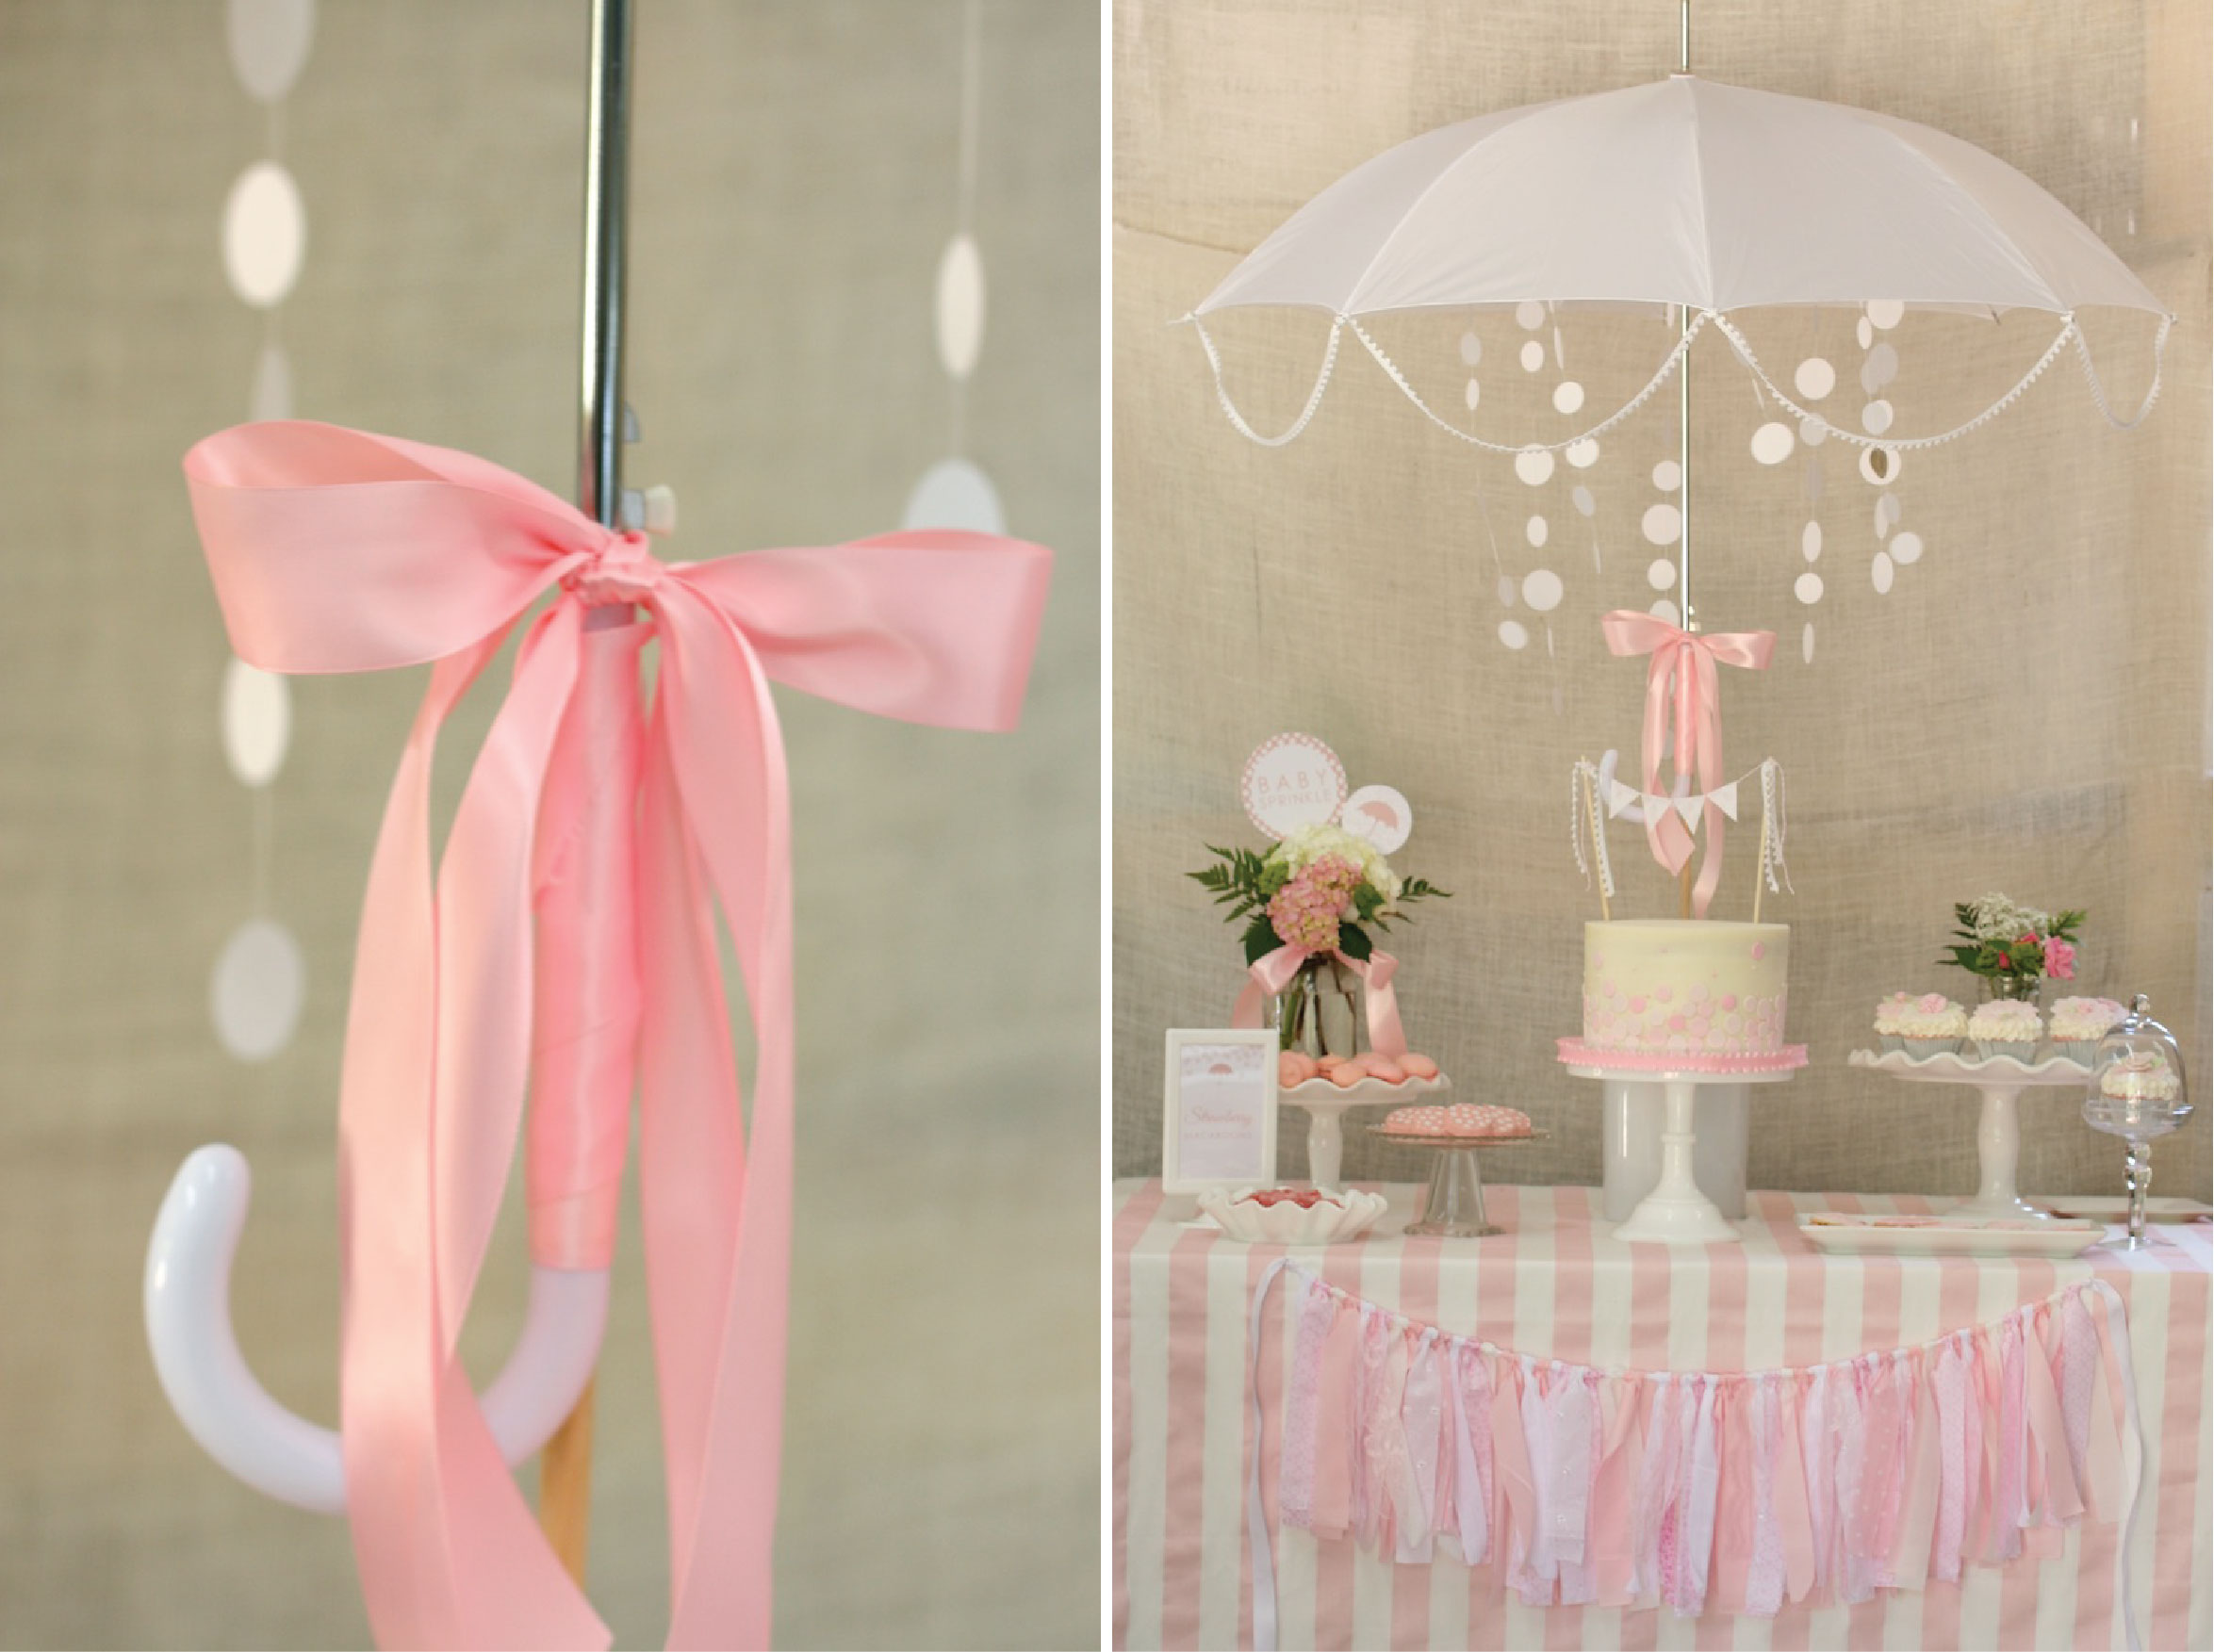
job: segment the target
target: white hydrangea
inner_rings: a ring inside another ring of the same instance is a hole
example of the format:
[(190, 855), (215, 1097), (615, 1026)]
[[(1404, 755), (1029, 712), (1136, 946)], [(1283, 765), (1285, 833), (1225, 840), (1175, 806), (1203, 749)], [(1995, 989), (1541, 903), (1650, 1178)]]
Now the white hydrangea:
[(1316, 860), (1335, 855), (1359, 865), (1366, 882), (1384, 896), (1386, 910), (1397, 902), (1404, 884), (1372, 844), (1333, 824), (1315, 823), (1295, 827), (1271, 851), (1267, 859), (1285, 866), (1295, 875)]
[(1978, 940), (2016, 940), (2025, 934), (2047, 935), (2050, 929), (2051, 914), (2020, 905), (2002, 893), (1990, 893), (1972, 903), (1973, 929)]

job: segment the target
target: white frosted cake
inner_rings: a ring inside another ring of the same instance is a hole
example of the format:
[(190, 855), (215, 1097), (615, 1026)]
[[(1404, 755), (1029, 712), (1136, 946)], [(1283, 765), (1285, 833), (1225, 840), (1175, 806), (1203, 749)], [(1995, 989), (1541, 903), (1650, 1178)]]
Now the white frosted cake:
[(1585, 924), (1583, 1044), (1589, 1050), (1659, 1055), (1758, 1055), (1783, 1050), (1789, 929), (1785, 924), (1697, 920), (1619, 920)]

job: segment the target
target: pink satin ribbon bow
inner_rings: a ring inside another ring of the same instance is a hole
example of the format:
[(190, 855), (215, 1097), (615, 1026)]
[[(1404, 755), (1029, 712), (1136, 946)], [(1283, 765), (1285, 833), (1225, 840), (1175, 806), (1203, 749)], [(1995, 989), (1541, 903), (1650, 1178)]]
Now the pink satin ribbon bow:
[(1365, 1008), (1372, 1051), (1394, 1057), (1407, 1051), (1392, 981), (1398, 965), (1395, 956), (1374, 949), (1366, 962), (1334, 949), (1322, 955), (1287, 943), (1254, 961), (1234, 1009), (1232, 1023), (1234, 1027), (1259, 1027), (1264, 998), (1281, 993), (1304, 965), (1313, 957), (1325, 956), (1345, 966), (1363, 980)]
[[(317, 423), (242, 425), (203, 440), (184, 461), (196, 519), (235, 651), (272, 672), (322, 673), (434, 665), (376, 842), (358, 941), (340, 1104), (340, 1208), (344, 1267), (341, 1429), (353, 1545), (375, 1637), (382, 1646), (601, 1648), (610, 1635), (549, 1548), (490, 1435), (455, 1349), (516, 1147), (528, 1074), (533, 1257), (546, 1267), (603, 1268), (612, 1248), (633, 1072), (639, 1090), (643, 1222), (664, 1431), (672, 1559), (671, 1647), (766, 1645), (780, 1438), (790, 1223), (794, 1055), (788, 781), (770, 679), (870, 712), (947, 727), (1007, 729), (1016, 723), (1049, 577), (1048, 550), (994, 536), (940, 530), (668, 565), (520, 476), (460, 452)], [(432, 761), (438, 728), (537, 597), (557, 584), (564, 592), (527, 629), (509, 690), (466, 785), (434, 887), (427, 837)], [(709, 895), (721, 903), (746, 983), (757, 1050), (750, 1133), (746, 1131)], [(640, 712), (637, 656), (648, 634), (663, 650), (650, 717)], [(650, 623), (585, 630), (588, 605), (642, 604)]]
[[(1717, 662), (1759, 670), (1769, 665), (1775, 640), (1773, 632), (1699, 634), (1689, 632), (1647, 613), (1617, 610), (1602, 617), (1602, 630), (1611, 651), (1617, 656), (1651, 655), (1642, 740), (1644, 791), (1649, 795), (1661, 792), (1659, 774), (1671, 710), (1675, 735), (1674, 771), (1679, 777), (1695, 775), (1702, 791), (1711, 793), (1722, 783), (1722, 758)], [(1672, 874), (1680, 873), (1695, 852), (1695, 841), (1689, 828), (1675, 810), (1648, 808), (1646, 822), (1649, 846), (1656, 860)], [(1711, 797), (1703, 809), (1708, 843), (1693, 895), (1694, 912), (1704, 918), (1720, 876), (1725, 815)]]

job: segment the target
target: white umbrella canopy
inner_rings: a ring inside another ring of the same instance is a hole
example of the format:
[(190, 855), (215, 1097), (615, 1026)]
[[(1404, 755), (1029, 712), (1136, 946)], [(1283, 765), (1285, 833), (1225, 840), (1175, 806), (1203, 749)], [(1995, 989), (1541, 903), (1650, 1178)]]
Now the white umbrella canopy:
[(1775, 305), (1857, 305), (1873, 300), (1991, 316), (2018, 307), (2064, 314), (2085, 306), (2121, 306), (2169, 318), (2169, 310), (2090, 228), (2029, 177), (1978, 147), (1927, 125), (1836, 104), (1712, 82), (1681, 73), (1651, 84), (1511, 109), (1432, 131), (1368, 161), (1312, 199), (1233, 270), (1193, 314), (1248, 305), (1311, 306), (1345, 318), (1424, 307), (1509, 305), (1526, 301), (1681, 306), (1715, 314)]

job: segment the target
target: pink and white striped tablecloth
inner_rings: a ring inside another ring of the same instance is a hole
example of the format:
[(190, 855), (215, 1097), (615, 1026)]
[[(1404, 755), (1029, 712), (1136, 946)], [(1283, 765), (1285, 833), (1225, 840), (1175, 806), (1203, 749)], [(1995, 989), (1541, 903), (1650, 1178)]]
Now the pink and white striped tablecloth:
[[(2125, 1303), (2148, 1469), (2126, 1569), (2136, 1622), (2148, 1649), (2208, 1646), (2209, 1548), (2214, 1537), (2204, 1415), (2209, 1391), (2208, 1327), (2214, 1249), (2206, 1225), (2161, 1227), (2155, 1250), (2059, 1261), (1822, 1256), (1806, 1246), (1796, 1223), (1809, 1210), (1927, 1212), (1937, 1205), (1919, 1197), (1753, 1193), (1745, 1244), (1692, 1248), (1621, 1244), (1607, 1232), (1594, 1188), (1489, 1187), (1490, 1216), (1510, 1232), (1483, 1241), (1403, 1237), (1417, 1188), (1386, 1186), (1394, 1204), (1368, 1242), (1301, 1252), (1333, 1285), (1411, 1317), (1544, 1358), (1649, 1368), (1729, 1370), (1810, 1365), (1938, 1338), (2095, 1275), (2112, 1284)], [(1150, 1180), (1117, 1183), (1114, 1192), (1114, 1629), (1118, 1647), (1249, 1647), (1253, 1638), (1244, 1498), (1250, 1435), (1248, 1319), (1253, 1290), (1283, 1248), (1244, 1246), (1182, 1223), (1192, 1208)], [(2068, 1533), (2059, 1558), (1972, 1571), (1961, 1583), (1878, 1595), (1859, 1607), (1788, 1607), (1776, 1618), (1677, 1618), (1664, 1609), (1526, 1608), (1489, 1575), (1448, 1560), (1408, 1566), (1293, 1529), (1273, 1533), (1284, 1647), (2119, 1647), (2123, 1643), (2115, 1579), (2118, 1529), (2089, 1524)], [(1271, 1301), (1261, 1353), (1269, 1451), (1283, 1410), (1287, 1317)]]

